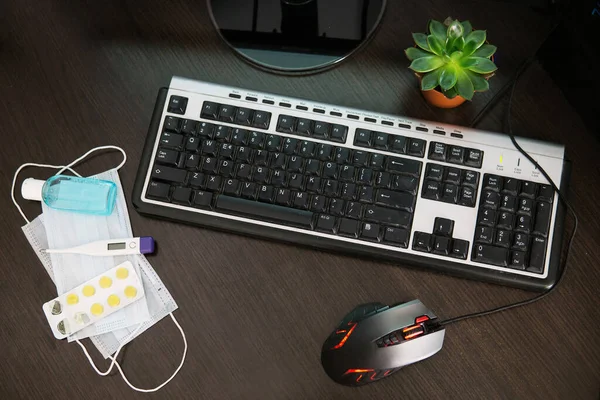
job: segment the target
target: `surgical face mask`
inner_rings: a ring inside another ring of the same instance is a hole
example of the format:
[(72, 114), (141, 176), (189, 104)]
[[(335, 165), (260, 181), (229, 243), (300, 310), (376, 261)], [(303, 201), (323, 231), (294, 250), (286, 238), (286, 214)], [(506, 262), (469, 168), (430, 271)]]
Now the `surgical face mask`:
[[(94, 257), (71, 254), (46, 254), (41, 249), (50, 248), (61, 248), (102, 239), (129, 237), (133, 236), (128, 216), (126, 204), (117, 171), (125, 162), (125, 154), (122, 149), (112, 146), (104, 146), (93, 149), (65, 167), (39, 164), (25, 164), (18, 169), (13, 180), (12, 196), (15, 204), (28, 224), (22, 228), (29, 242), (55, 284), (60, 294), (78, 285), (127, 260), (131, 261), (142, 280), (145, 292), (145, 297), (69, 337), (69, 341), (76, 341), (98, 374), (107, 375), (115, 365), (126, 383), (136, 391), (149, 392), (158, 390), (172, 380), (183, 365), (187, 351), (187, 342), (183, 331), (172, 313), (178, 306), (146, 258), (142, 255), (111, 257)], [(118, 188), (118, 198), (113, 213), (107, 217), (83, 215), (54, 210), (42, 204), (43, 213), (30, 223), (14, 199), (14, 188), (17, 175), (23, 167), (34, 166), (60, 169), (59, 174), (66, 169), (79, 176), (71, 167), (82, 160), (94, 151), (103, 149), (117, 149), (123, 153), (124, 161), (116, 169), (97, 175), (98, 178), (114, 182)], [(121, 348), (168, 314), (180, 331), (184, 341), (184, 353), (179, 367), (167, 381), (153, 389), (140, 389), (135, 387), (128, 381), (116, 359)], [(78, 340), (88, 336), (103, 356), (112, 360), (109, 370), (100, 372), (91, 359), (85, 346)]]

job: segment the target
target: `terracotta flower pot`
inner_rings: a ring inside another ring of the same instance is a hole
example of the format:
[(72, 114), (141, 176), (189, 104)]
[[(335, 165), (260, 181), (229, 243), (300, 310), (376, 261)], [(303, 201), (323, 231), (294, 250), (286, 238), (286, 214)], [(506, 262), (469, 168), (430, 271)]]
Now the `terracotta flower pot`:
[(459, 95), (458, 95), (453, 98), (448, 98), (441, 92), (437, 90), (433, 89), (433, 90), (422, 91), (424, 98), (431, 104), (439, 108), (444, 108), (446, 109), (458, 107), (467, 100)]

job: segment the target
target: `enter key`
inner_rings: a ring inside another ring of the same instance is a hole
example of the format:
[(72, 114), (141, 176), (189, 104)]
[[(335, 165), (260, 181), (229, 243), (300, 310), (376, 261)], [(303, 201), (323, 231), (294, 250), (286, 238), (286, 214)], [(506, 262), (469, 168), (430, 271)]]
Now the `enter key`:
[(393, 191), (384, 189), (381, 189), (377, 191), (375, 200), (376, 204), (392, 208), (404, 210), (412, 213), (414, 210), (415, 198), (413, 195), (406, 193)]

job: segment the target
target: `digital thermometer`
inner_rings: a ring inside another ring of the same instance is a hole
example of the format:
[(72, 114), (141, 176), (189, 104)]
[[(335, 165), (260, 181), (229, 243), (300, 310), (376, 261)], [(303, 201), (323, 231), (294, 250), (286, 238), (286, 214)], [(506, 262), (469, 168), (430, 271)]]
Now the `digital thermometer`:
[(53, 253), (57, 254), (64, 253), (78, 254), (94, 256), (112, 256), (138, 254), (146, 254), (154, 252), (155, 245), (153, 237), (134, 237), (136, 238), (114, 239), (97, 241), (74, 247), (62, 249), (44, 249), (43, 252), (48, 253)]

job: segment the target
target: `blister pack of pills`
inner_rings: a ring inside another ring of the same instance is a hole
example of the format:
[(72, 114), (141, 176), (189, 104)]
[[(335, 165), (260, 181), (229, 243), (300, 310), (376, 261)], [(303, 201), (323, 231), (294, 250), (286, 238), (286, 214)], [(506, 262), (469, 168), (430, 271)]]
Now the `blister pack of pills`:
[(42, 308), (54, 335), (58, 339), (63, 339), (134, 302), (144, 296), (143, 286), (132, 264), (127, 261), (68, 291), (54, 299), (44, 304)]

